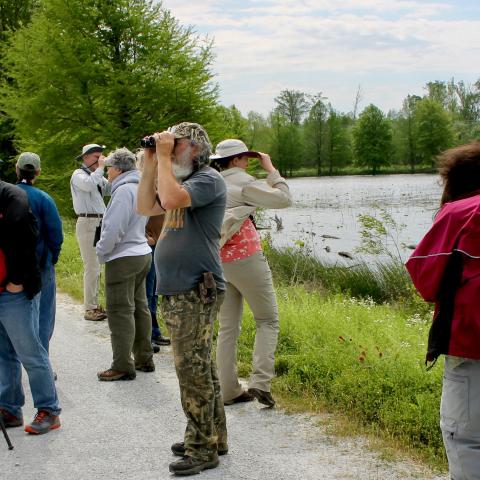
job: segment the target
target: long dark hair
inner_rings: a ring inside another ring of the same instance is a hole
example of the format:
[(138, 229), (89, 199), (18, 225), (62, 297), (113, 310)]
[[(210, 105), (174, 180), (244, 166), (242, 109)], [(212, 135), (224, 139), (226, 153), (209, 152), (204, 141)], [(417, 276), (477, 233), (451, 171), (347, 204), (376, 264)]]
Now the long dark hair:
[(480, 141), (476, 141), (469, 144), (464, 145), (447, 150), (438, 157), (439, 173), (442, 179), (444, 188), (440, 202), (442, 206), (446, 203), (475, 195), (480, 193)]

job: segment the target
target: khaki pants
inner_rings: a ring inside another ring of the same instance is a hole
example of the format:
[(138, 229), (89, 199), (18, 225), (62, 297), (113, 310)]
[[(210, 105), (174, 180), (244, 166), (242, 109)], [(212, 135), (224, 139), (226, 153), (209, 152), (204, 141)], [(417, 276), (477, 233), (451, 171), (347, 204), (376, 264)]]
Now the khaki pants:
[(270, 392), (270, 383), (275, 374), (274, 367), (274, 354), (276, 349), (279, 328), (278, 321), (278, 310), (271, 272), (267, 262), (262, 252), (258, 252), (247, 258), (233, 262), (223, 263), (224, 274), (227, 281), (225, 299), (220, 310), (219, 319), (220, 324), (217, 347), (217, 363), (222, 394), (225, 401), (229, 401), (238, 396), (243, 392), (238, 380), (237, 371), (237, 342), (240, 334), (243, 311), (243, 300), (245, 299), (253, 313), (256, 324), (256, 332), (253, 356), (253, 366), (252, 373), (248, 387)]
[(170, 333), (176, 371), (179, 382), (182, 406), (187, 419), (187, 425), (184, 438), (186, 455), (205, 461), (210, 461), (217, 457), (217, 449), (227, 449), (227, 434), (224, 407), (214, 359), (211, 354), (214, 321), (218, 313), (218, 309), (223, 300), (223, 293), (217, 293), (217, 300), (207, 304), (202, 303), (196, 290), (192, 290), (181, 294), (163, 297), (161, 303), (162, 313)]
[(90, 310), (98, 307), (98, 300), (99, 284), (101, 268), (98, 259), (95, 248), (93, 244), (96, 227), (100, 224), (100, 218), (96, 218), (78, 217), (76, 225), (76, 234), (84, 267), (84, 304), (85, 310)]
[(135, 364), (144, 365), (153, 363), (153, 352), (151, 342), (151, 317), (147, 306), (146, 289), (146, 276), (150, 268), (151, 260), (151, 253), (143, 256), (122, 257), (105, 263), (105, 275), (106, 307), (111, 335), (111, 341), (113, 354), (112, 369), (117, 371), (135, 373)]
[(480, 480), (480, 361), (466, 359), (462, 362), (458, 357), (447, 357), (445, 363), (440, 414), (442, 419), (440, 423), (449, 464), (450, 477), (455, 480)]

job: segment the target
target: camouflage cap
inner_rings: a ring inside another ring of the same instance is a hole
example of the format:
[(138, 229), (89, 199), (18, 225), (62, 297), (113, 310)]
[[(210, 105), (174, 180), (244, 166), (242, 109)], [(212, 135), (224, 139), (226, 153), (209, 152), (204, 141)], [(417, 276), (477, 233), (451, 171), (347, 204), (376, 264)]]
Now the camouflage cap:
[(169, 128), (168, 131), (174, 135), (177, 139), (183, 138), (187, 138), (192, 141), (196, 143), (203, 143), (208, 145), (212, 150), (212, 145), (209, 138), (207, 133), (204, 128), (200, 125), (196, 123), (187, 122), (183, 122)]

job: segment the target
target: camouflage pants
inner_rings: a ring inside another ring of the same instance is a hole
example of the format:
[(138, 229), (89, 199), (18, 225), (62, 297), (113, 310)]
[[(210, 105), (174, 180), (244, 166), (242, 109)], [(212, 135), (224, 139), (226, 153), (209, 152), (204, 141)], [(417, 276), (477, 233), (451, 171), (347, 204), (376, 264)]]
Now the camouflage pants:
[(217, 298), (213, 303), (202, 304), (196, 289), (182, 294), (162, 297), (161, 305), (162, 313), (170, 333), (176, 371), (179, 382), (182, 406), (187, 419), (187, 425), (184, 438), (186, 455), (206, 461), (215, 458), (218, 448), (227, 449), (227, 436), (225, 415), (215, 361), (211, 354), (214, 322), (224, 297), (224, 292), (217, 294)]

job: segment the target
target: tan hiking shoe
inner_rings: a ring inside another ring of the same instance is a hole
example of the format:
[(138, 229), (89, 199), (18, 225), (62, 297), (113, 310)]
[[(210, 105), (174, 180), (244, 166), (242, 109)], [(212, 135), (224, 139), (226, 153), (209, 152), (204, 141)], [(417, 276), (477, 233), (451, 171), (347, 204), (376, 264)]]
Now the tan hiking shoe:
[(95, 309), (86, 310), (84, 315), (84, 319), (90, 321), (101, 321), (106, 319), (107, 315), (105, 311), (100, 307)]

